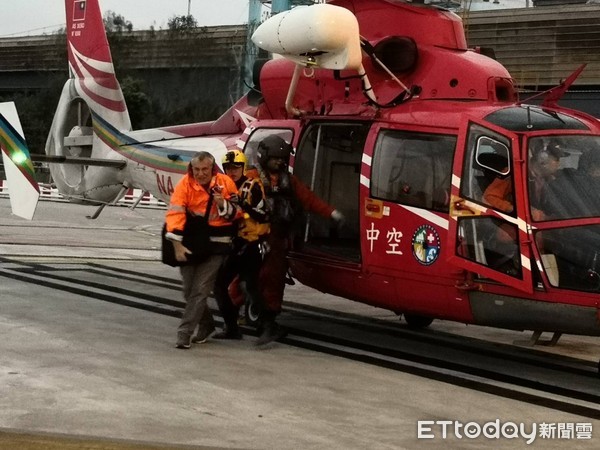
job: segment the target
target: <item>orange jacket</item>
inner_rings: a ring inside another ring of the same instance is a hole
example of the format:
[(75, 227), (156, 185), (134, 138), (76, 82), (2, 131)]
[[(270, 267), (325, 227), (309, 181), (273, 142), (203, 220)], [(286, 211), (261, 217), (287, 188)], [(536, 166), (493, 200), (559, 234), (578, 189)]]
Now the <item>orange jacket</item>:
[[(483, 199), (485, 203), (500, 211), (509, 213), (513, 212), (512, 192), (512, 181), (510, 177), (504, 178), (496, 178), (486, 189), (483, 195)], [(545, 220), (546, 217), (543, 211), (536, 208), (543, 196), (543, 184), (540, 189), (540, 182), (544, 182), (538, 177), (529, 180), (530, 196), (532, 202), (531, 211), (533, 219), (537, 221)]]
[(483, 199), (485, 203), (502, 212), (513, 212), (512, 191), (512, 180), (510, 176), (505, 178), (495, 178), (492, 183), (488, 186), (483, 194)]
[[(190, 174), (186, 174), (177, 184), (171, 197), (166, 217), (167, 238), (179, 240), (182, 235), (186, 219), (186, 211), (194, 215), (205, 215), (209, 199), (209, 194)], [(226, 201), (224, 207), (220, 210), (214, 200), (211, 206), (208, 223), (211, 228), (211, 235), (220, 236), (231, 234), (233, 220), (239, 215), (239, 211), (229, 199), (237, 199), (237, 189), (232, 179), (224, 174), (218, 173), (211, 179), (209, 191), (218, 185), (221, 189), (221, 193)]]

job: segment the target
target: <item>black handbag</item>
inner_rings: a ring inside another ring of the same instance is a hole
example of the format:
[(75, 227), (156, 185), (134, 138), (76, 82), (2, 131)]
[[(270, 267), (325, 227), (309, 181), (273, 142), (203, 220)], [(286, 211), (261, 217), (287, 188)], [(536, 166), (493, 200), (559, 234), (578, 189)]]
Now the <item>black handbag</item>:
[(186, 211), (186, 220), (183, 232), (182, 244), (193, 253), (187, 255), (187, 260), (182, 262), (176, 259), (173, 242), (166, 238), (166, 223), (163, 227), (162, 232), (162, 262), (173, 267), (200, 263), (207, 259), (212, 253), (212, 243), (210, 240), (210, 228), (208, 222), (208, 218), (213, 198), (211, 194), (207, 206), (205, 216), (195, 216)]

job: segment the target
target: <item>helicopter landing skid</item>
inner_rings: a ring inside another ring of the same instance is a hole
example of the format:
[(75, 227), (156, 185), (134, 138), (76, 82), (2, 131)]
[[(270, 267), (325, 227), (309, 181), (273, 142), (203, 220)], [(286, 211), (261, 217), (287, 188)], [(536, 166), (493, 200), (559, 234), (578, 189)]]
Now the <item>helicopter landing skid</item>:
[(534, 331), (530, 339), (525, 341), (519, 340), (513, 341), (513, 344), (517, 345), (521, 345), (528, 346), (532, 347), (536, 345), (550, 346), (554, 346), (558, 341), (563, 334), (560, 332), (554, 332), (552, 338), (548, 340), (541, 340), (542, 331)]

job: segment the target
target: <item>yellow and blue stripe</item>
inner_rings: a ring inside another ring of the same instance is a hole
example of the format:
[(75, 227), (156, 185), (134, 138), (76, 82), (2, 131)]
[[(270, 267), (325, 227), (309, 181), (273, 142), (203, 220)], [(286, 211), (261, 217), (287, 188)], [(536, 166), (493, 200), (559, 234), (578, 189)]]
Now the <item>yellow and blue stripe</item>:
[[(110, 148), (124, 157), (128, 159), (152, 168), (163, 171), (179, 173), (184, 173), (191, 158), (188, 151), (179, 153), (176, 149), (169, 149), (153, 145), (142, 143), (120, 132), (99, 115), (93, 113), (93, 125), (96, 135)], [(174, 161), (167, 156), (173, 154), (177, 154), (180, 156)]]
[(24, 137), (20, 135), (6, 119), (1, 113), (0, 115), (0, 146), (2, 150), (17, 167), (30, 184), (39, 192), (39, 187), (35, 177), (33, 163), (25, 141)]

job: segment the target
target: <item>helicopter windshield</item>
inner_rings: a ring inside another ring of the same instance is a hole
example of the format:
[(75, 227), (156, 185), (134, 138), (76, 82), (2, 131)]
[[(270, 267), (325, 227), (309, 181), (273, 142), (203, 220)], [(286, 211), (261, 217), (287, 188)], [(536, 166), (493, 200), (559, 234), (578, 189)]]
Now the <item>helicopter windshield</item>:
[(541, 260), (551, 286), (568, 289), (591, 292), (600, 292), (600, 225), (587, 225), (583, 226), (542, 230), (535, 232), (535, 241), (540, 251)]
[(562, 220), (595, 217), (600, 217), (600, 136), (564, 135), (553, 136), (539, 137), (529, 139), (528, 152), (528, 193), (533, 221)]
[[(600, 136), (567, 135), (530, 138), (528, 148), (528, 193), (532, 217), (534, 221), (564, 220), (600, 217)], [(551, 285), (561, 288), (592, 292), (600, 292), (600, 225), (594, 224), (538, 230), (534, 233), (535, 239), (546, 274)]]

